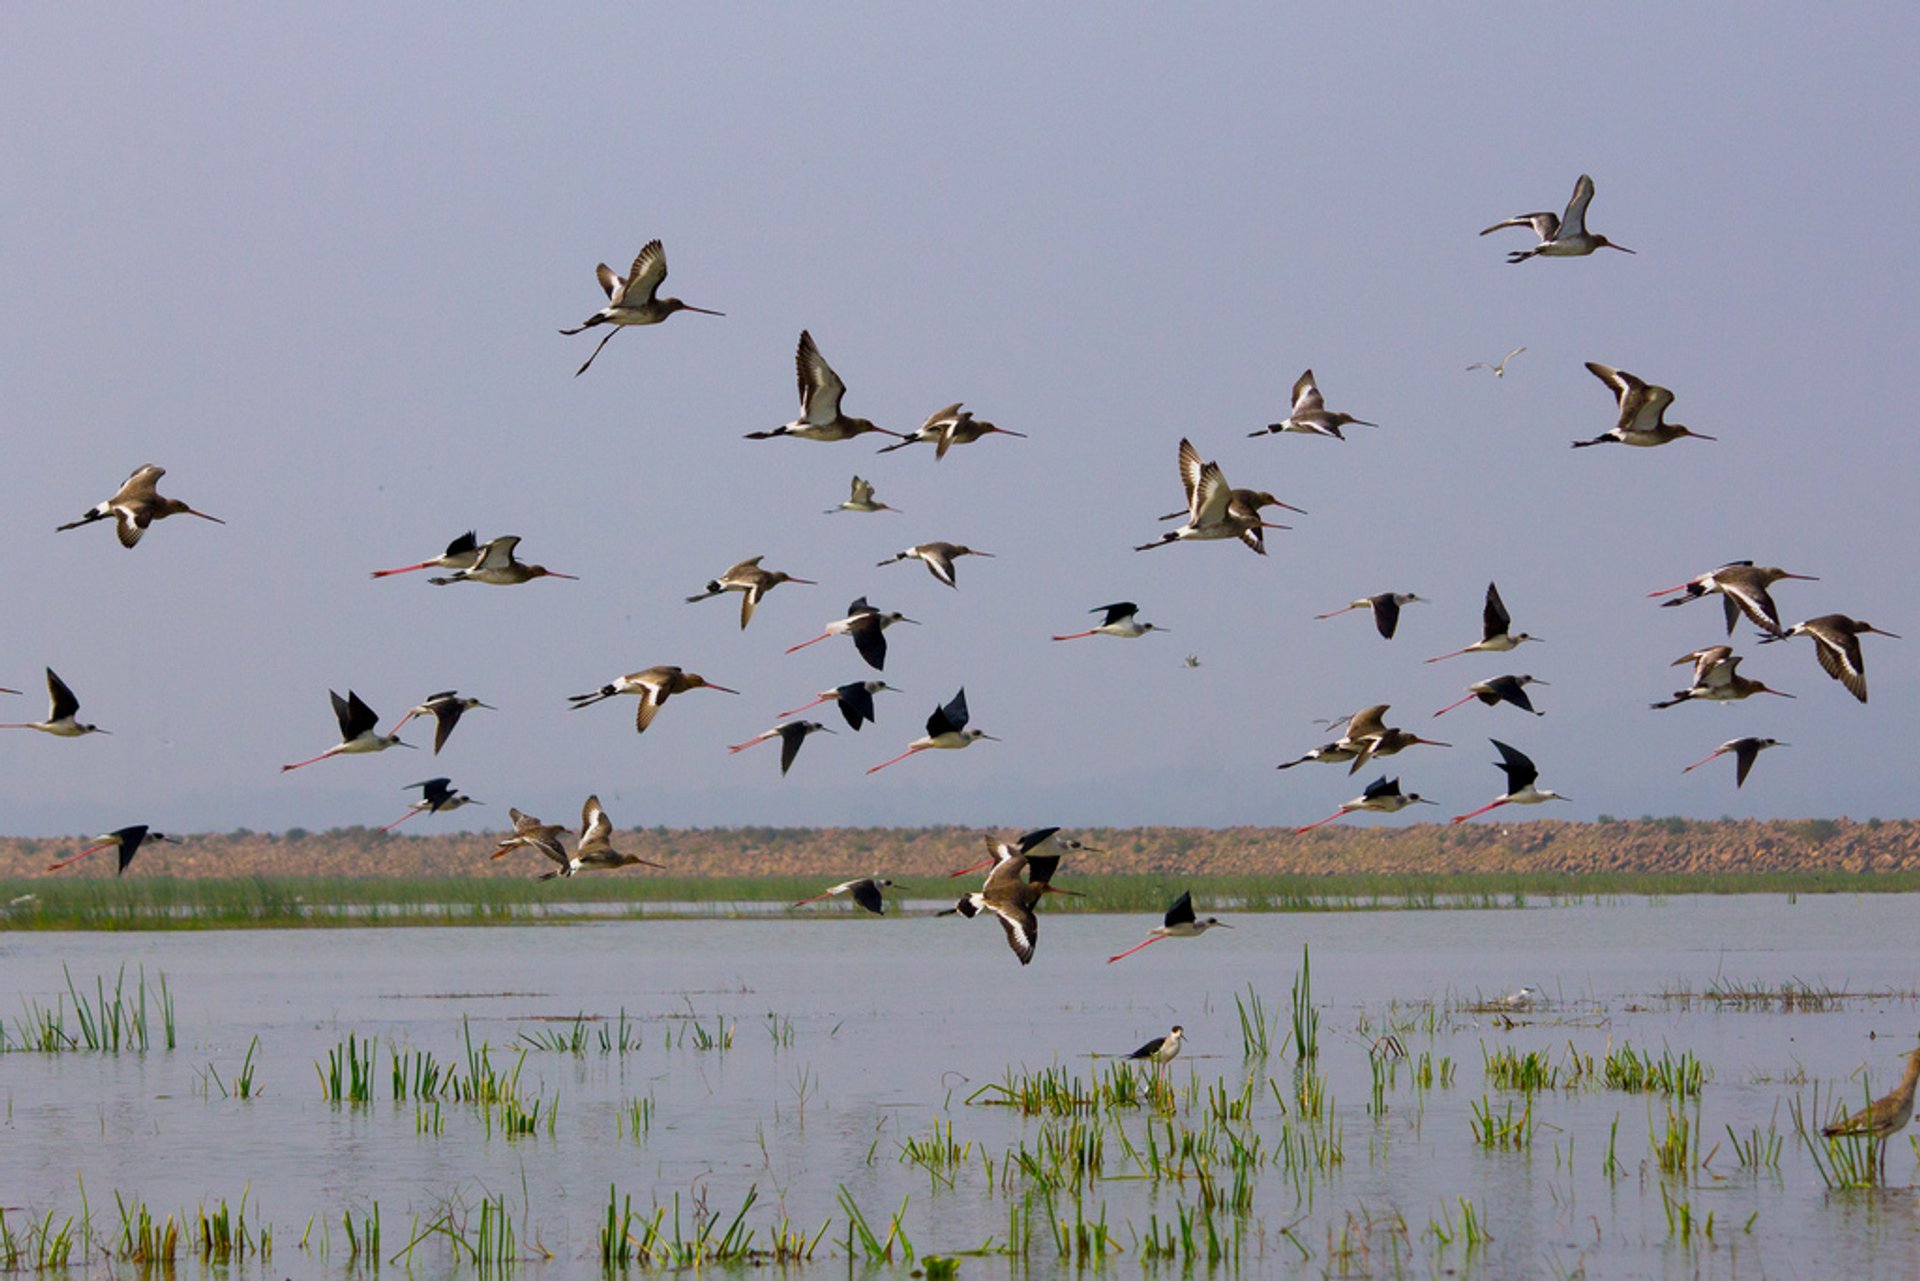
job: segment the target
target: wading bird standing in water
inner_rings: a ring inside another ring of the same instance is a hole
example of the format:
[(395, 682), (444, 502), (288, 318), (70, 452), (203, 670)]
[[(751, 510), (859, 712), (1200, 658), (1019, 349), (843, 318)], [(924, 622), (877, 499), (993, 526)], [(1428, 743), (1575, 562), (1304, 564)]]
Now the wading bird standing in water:
[(1844, 1119), (1824, 1126), (1822, 1136), (1869, 1135), (1876, 1141), (1877, 1166), (1884, 1172), (1885, 1152), (1888, 1140), (1908, 1125), (1914, 1112), (1916, 1084), (1920, 1082), (1920, 1047), (1906, 1054), (1906, 1068), (1901, 1082), (1894, 1090), (1874, 1101), (1866, 1108)]

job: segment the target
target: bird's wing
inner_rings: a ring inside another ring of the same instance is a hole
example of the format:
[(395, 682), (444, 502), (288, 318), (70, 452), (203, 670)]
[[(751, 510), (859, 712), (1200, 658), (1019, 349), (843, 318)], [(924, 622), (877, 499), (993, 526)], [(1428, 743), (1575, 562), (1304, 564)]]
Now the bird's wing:
[(1542, 242), (1554, 239), (1560, 227), (1560, 217), (1551, 211), (1539, 211), (1515, 216), (1501, 221), (1483, 230), (1479, 234), (1483, 236), (1499, 230), (1511, 227), (1526, 227), (1532, 230)]
[(1190, 520), (1196, 516), (1199, 510), (1199, 500), (1204, 462), (1190, 440), (1183, 438), (1180, 443), (1178, 453), (1178, 463), (1180, 478), (1187, 500), (1188, 513)]
[(1660, 426), (1665, 412), (1675, 397), (1670, 389), (1652, 384), (1642, 383), (1637, 394), (1624, 400), (1621, 407), (1621, 426), (1623, 430), (1641, 433), (1653, 432)]
[(661, 284), (667, 276), (667, 264), (661, 240), (655, 239), (644, 246), (633, 261), (629, 274), (615, 302), (632, 307), (638, 303), (653, 301)]
[(783, 775), (787, 773), (796, 758), (803, 743), (809, 732), (803, 723), (790, 723), (781, 727), (779, 733), (782, 740), (781, 763), (781, 771)]
[(504, 569), (514, 561), (514, 554), (521, 537), (516, 535), (506, 535), (494, 539), (487, 543), (474, 568), (486, 570)]
[(1202, 525), (1218, 524), (1226, 518), (1232, 502), (1232, 491), (1217, 462), (1206, 462), (1201, 468), (1194, 502), (1191, 507), (1194, 523)]
[(329, 690), (329, 697), (336, 720), (344, 742), (352, 736), (349, 731), (352, 715), (348, 702), (340, 697), (337, 692)]
[(1138, 607), (1136, 603), (1129, 601), (1121, 601), (1093, 608), (1088, 613), (1104, 613), (1105, 617), (1102, 625), (1111, 625), (1136, 614)]
[(669, 695), (669, 690), (664, 686), (647, 685), (643, 688), (636, 712), (636, 733), (644, 732), (656, 717), (663, 703)]
[(988, 906), (1003, 926), (1010, 946), (1023, 966), (1031, 962), (1037, 943), (1038, 927), (1037, 918), (1031, 910), (1017, 905), (989, 902)]
[(1190, 924), (1196, 919), (1192, 903), (1190, 891), (1184, 891), (1165, 912), (1164, 924), (1169, 927), (1185, 923)]
[(131, 549), (140, 541), (151, 520), (150, 512), (143, 506), (136, 510), (126, 505), (116, 505), (113, 509), (118, 540), (125, 547)]
[(1324, 408), (1323, 398), (1317, 387), (1312, 369), (1307, 369), (1296, 381), (1292, 389), (1292, 415), (1297, 416), (1306, 412), (1317, 411)]
[(1253, 525), (1241, 531), (1238, 535), (1239, 540), (1258, 554), (1265, 555), (1263, 527), (1257, 525)]
[(858, 653), (874, 670), (883, 670), (887, 651), (887, 642), (877, 612), (870, 612), (868, 616), (855, 622), (849, 629)]
[(1736, 573), (1720, 577), (1717, 581), (1726, 602), (1743, 613), (1757, 626), (1770, 633), (1777, 634), (1782, 630), (1777, 608), (1765, 586), (1749, 576)]
[(1867, 697), (1862, 646), (1859, 637), (1852, 633), (1821, 627), (1809, 632), (1816, 644), (1816, 655), (1824, 671), (1832, 678), (1839, 681), (1860, 701), (1865, 702)]
[(854, 883), (850, 886), (849, 893), (855, 903), (862, 908), (877, 915), (884, 915), (884, 899), (881, 889), (875, 881), (869, 878)]
[(1538, 771), (1531, 759), (1511, 746), (1498, 740), (1490, 740), (1502, 756), (1498, 766), (1508, 775), (1508, 794), (1519, 792), (1537, 779)]
[(864, 721), (874, 721), (874, 709), (873, 694), (865, 688), (864, 683), (856, 683), (839, 687), (836, 701), (844, 718), (853, 730), (858, 731)]
[(456, 556), (475, 551), (478, 545), (476, 531), (470, 530), (457, 537), (448, 544), (445, 551), (445, 556)]
[(922, 553), (920, 557), (926, 564), (935, 577), (945, 585), (952, 587), (956, 587), (950, 544), (929, 544), (916, 549)]
[(1592, 361), (1587, 361), (1585, 367), (1612, 390), (1616, 397), (1616, 402), (1623, 407), (1628, 394), (1636, 388), (1644, 385), (1640, 379), (1621, 370)]
[(1743, 786), (1760, 750), (1760, 742), (1750, 738), (1737, 741), (1732, 748), (1736, 758), (1736, 787)]
[(1490, 638), (1506, 633), (1511, 625), (1511, 617), (1500, 596), (1495, 583), (1490, 581), (1483, 610), (1483, 638)]
[(538, 818), (523, 813), (516, 808), (510, 806), (509, 813), (510, 820), (514, 823), (516, 835), (527, 835), (545, 826)]
[(354, 691), (349, 690), (347, 717), (342, 721), (343, 741), (349, 741), (375, 729), (378, 721), (378, 715), (364, 703)]
[(961, 688), (947, 704), (936, 709), (929, 717), (926, 723), (927, 734), (931, 737), (937, 737), (949, 733), (959, 733), (964, 729), (969, 717), (964, 688)]
[(796, 353), (796, 364), (799, 393), (802, 408), (801, 419), (808, 424), (825, 425), (837, 420), (846, 386), (820, 354), (809, 332), (803, 330)]
[(110, 501), (111, 504), (151, 502), (157, 496), (157, 483), (166, 473), (164, 468), (153, 464), (146, 464), (134, 470)]
[(1583, 235), (1586, 231), (1584, 220), (1595, 191), (1593, 180), (1583, 173), (1577, 180), (1571, 197), (1560, 222), (1560, 228), (1571, 236)]
[(448, 739), (462, 716), (465, 709), (457, 699), (437, 697), (430, 701), (436, 721), (436, 727), (433, 751), (437, 755)]
[(1383, 638), (1392, 639), (1397, 627), (1401, 606), (1392, 593), (1370, 597), (1370, 604), (1377, 630)]
[(599, 263), (596, 268), (596, 277), (611, 302), (616, 301), (624, 283), (618, 275), (605, 263)]
[(1363, 792), (1363, 798), (1367, 800), (1375, 800), (1385, 797), (1399, 795), (1399, 779), (1388, 780), (1384, 775), (1372, 783), (1366, 786)]
[(850, 491), (850, 501), (859, 505), (865, 505), (871, 501), (874, 491), (874, 487), (872, 483), (856, 475), (852, 479)]
[(1342, 738), (1351, 742), (1378, 737), (1385, 732), (1384, 715), (1391, 705), (1374, 705), (1362, 709), (1351, 716)]
[(588, 797), (583, 805), (581, 834), (579, 846), (583, 852), (590, 847), (605, 846), (610, 840), (613, 831), (613, 827), (596, 794)]
[(1513, 678), (1504, 678), (1499, 692), (1506, 700), (1524, 711), (1533, 712), (1534, 710), (1525, 688)]

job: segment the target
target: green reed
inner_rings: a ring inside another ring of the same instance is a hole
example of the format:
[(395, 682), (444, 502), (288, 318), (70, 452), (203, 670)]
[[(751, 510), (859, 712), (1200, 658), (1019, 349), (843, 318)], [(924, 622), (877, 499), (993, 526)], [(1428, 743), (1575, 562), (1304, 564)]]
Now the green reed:
[(255, 1093), (255, 1078), (257, 1066), (254, 1060), (259, 1047), (259, 1039), (256, 1035), (251, 1038), (243, 1063), (230, 1084), (223, 1080), (212, 1062), (208, 1062), (207, 1076), (219, 1090), (224, 1098), (236, 1098), (249, 1101)]
[(317, 1060), (314, 1065), (325, 1098), (328, 1102), (361, 1105), (372, 1103), (376, 1045), (372, 1038), (362, 1044), (351, 1031), (348, 1039), (328, 1052), (327, 1065), (324, 1069)]
[(1310, 953), (1307, 946), (1303, 945), (1302, 964), (1292, 987), (1292, 1037), (1297, 1057), (1302, 1062), (1317, 1058), (1318, 1044), (1317, 1037), (1320, 1015), (1313, 1007), (1311, 993)]

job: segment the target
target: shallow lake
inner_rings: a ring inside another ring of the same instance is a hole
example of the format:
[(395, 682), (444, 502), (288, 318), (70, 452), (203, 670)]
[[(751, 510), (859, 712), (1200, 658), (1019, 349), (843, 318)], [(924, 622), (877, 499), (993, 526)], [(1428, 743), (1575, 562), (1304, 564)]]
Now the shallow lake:
[[(341, 1218), (362, 1226), (378, 1203), (383, 1270), (441, 1276), (465, 1262), (483, 1201), (502, 1199), (522, 1272), (565, 1277), (596, 1269), (611, 1187), (632, 1204), (636, 1236), (663, 1206), (662, 1235), (689, 1238), (711, 1217), (716, 1241), (754, 1189), (744, 1223), (762, 1249), (780, 1220), (817, 1242), (811, 1268), (847, 1268), (849, 1202), (882, 1240), (894, 1221), (919, 1258), (960, 1253), (964, 1277), (1050, 1275), (1075, 1268), (1052, 1224), (1103, 1221), (1091, 1270), (1177, 1269), (1249, 1276), (1914, 1276), (1920, 1269), (1920, 1162), (1906, 1132), (1890, 1143), (1883, 1188), (1833, 1190), (1794, 1129), (1793, 1102), (1813, 1124), (1892, 1087), (1920, 1029), (1919, 900), (1892, 895), (1673, 898), (1525, 909), (1236, 915), (1233, 926), (1105, 964), (1157, 922), (1144, 916), (1045, 915), (1035, 964), (1021, 968), (994, 923), (908, 917), (626, 921), (507, 927), (1, 935), (0, 1200), (9, 1234), (89, 1208), (98, 1244), (119, 1252), (122, 1204), (191, 1220), (224, 1200), (275, 1229), (271, 1264), (245, 1263), (240, 1276), (344, 1274), (365, 1268)], [(1054, 1068), (1090, 1092), (1123, 1053), (1179, 1023), (1187, 1041), (1155, 1102), (1026, 1114), (977, 1091)], [(145, 1053), (19, 1051), (37, 1016), (54, 1010), (78, 1034), (65, 968), (88, 1000), (125, 965), (129, 988), (145, 967), (153, 1047)], [(517, 1137), (496, 1107), (392, 1098), (392, 1056), (423, 1052), (464, 1075), (469, 1040), (541, 1115)], [(1656, 1062), (1697, 1057), (1706, 1079), (1692, 1098), (1607, 1087), (1602, 1066), (1629, 1044)], [(321, 1077), (347, 1036), (377, 1042), (371, 1104), (329, 1102)], [(1288, 1031), (1305, 946), (1320, 1049), (1303, 1092)], [(1487, 1058), (1510, 1052), (1558, 1074), (1552, 1086), (1525, 1093), (1490, 1081)], [(1246, 1056), (1240, 1006), (1252, 988), (1272, 1025), (1269, 1057)], [(163, 972), (175, 1007), (176, 1049), (161, 1049), (155, 983)], [(251, 1099), (229, 1098), (256, 1037)], [(1688, 1151), (1662, 1172), (1677, 1121), (1690, 1126)], [(569, 1037), (585, 1013), (583, 1052), (527, 1044)], [(1077, 1174), (1054, 1142), (1068, 1139), (1095, 1167)], [(1492, 1001), (1525, 985), (1540, 994), (1504, 1013)], [(1387, 1077), (1376, 1104), (1374, 1054)]]

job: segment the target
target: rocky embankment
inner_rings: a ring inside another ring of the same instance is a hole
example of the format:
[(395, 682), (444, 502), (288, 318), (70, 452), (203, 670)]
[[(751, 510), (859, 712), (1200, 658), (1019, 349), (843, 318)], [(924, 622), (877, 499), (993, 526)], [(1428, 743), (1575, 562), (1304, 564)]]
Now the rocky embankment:
[[(1242, 828), (1075, 829), (1073, 835), (1105, 851), (1076, 861), (1080, 873), (1282, 874), (1617, 873), (1703, 874), (1920, 871), (1920, 821), (1787, 820), (1771, 822), (1695, 821), (1670, 818), (1586, 823), (1539, 820), (1516, 824), (1416, 825), (1392, 828), (1328, 827), (1299, 837), (1284, 829)], [(878, 870), (894, 876), (935, 876), (977, 858), (985, 831), (960, 828), (876, 829), (721, 828), (622, 832), (615, 843), (687, 875), (709, 877), (784, 875), (836, 878)], [(188, 877), (277, 876), (525, 876), (547, 865), (528, 852), (491, 861), (492, 840), (485, 835), (389, 836), (356, 827), (317, 833), (197, 835), (180, 845), (148, 845), (128, 874)], [(0, 879), (45, 876), (48, 863), (84, 848), (82, 840), (0, 838)], [(115, 853), (103, 851), (57, 875), (112, 877)]]

